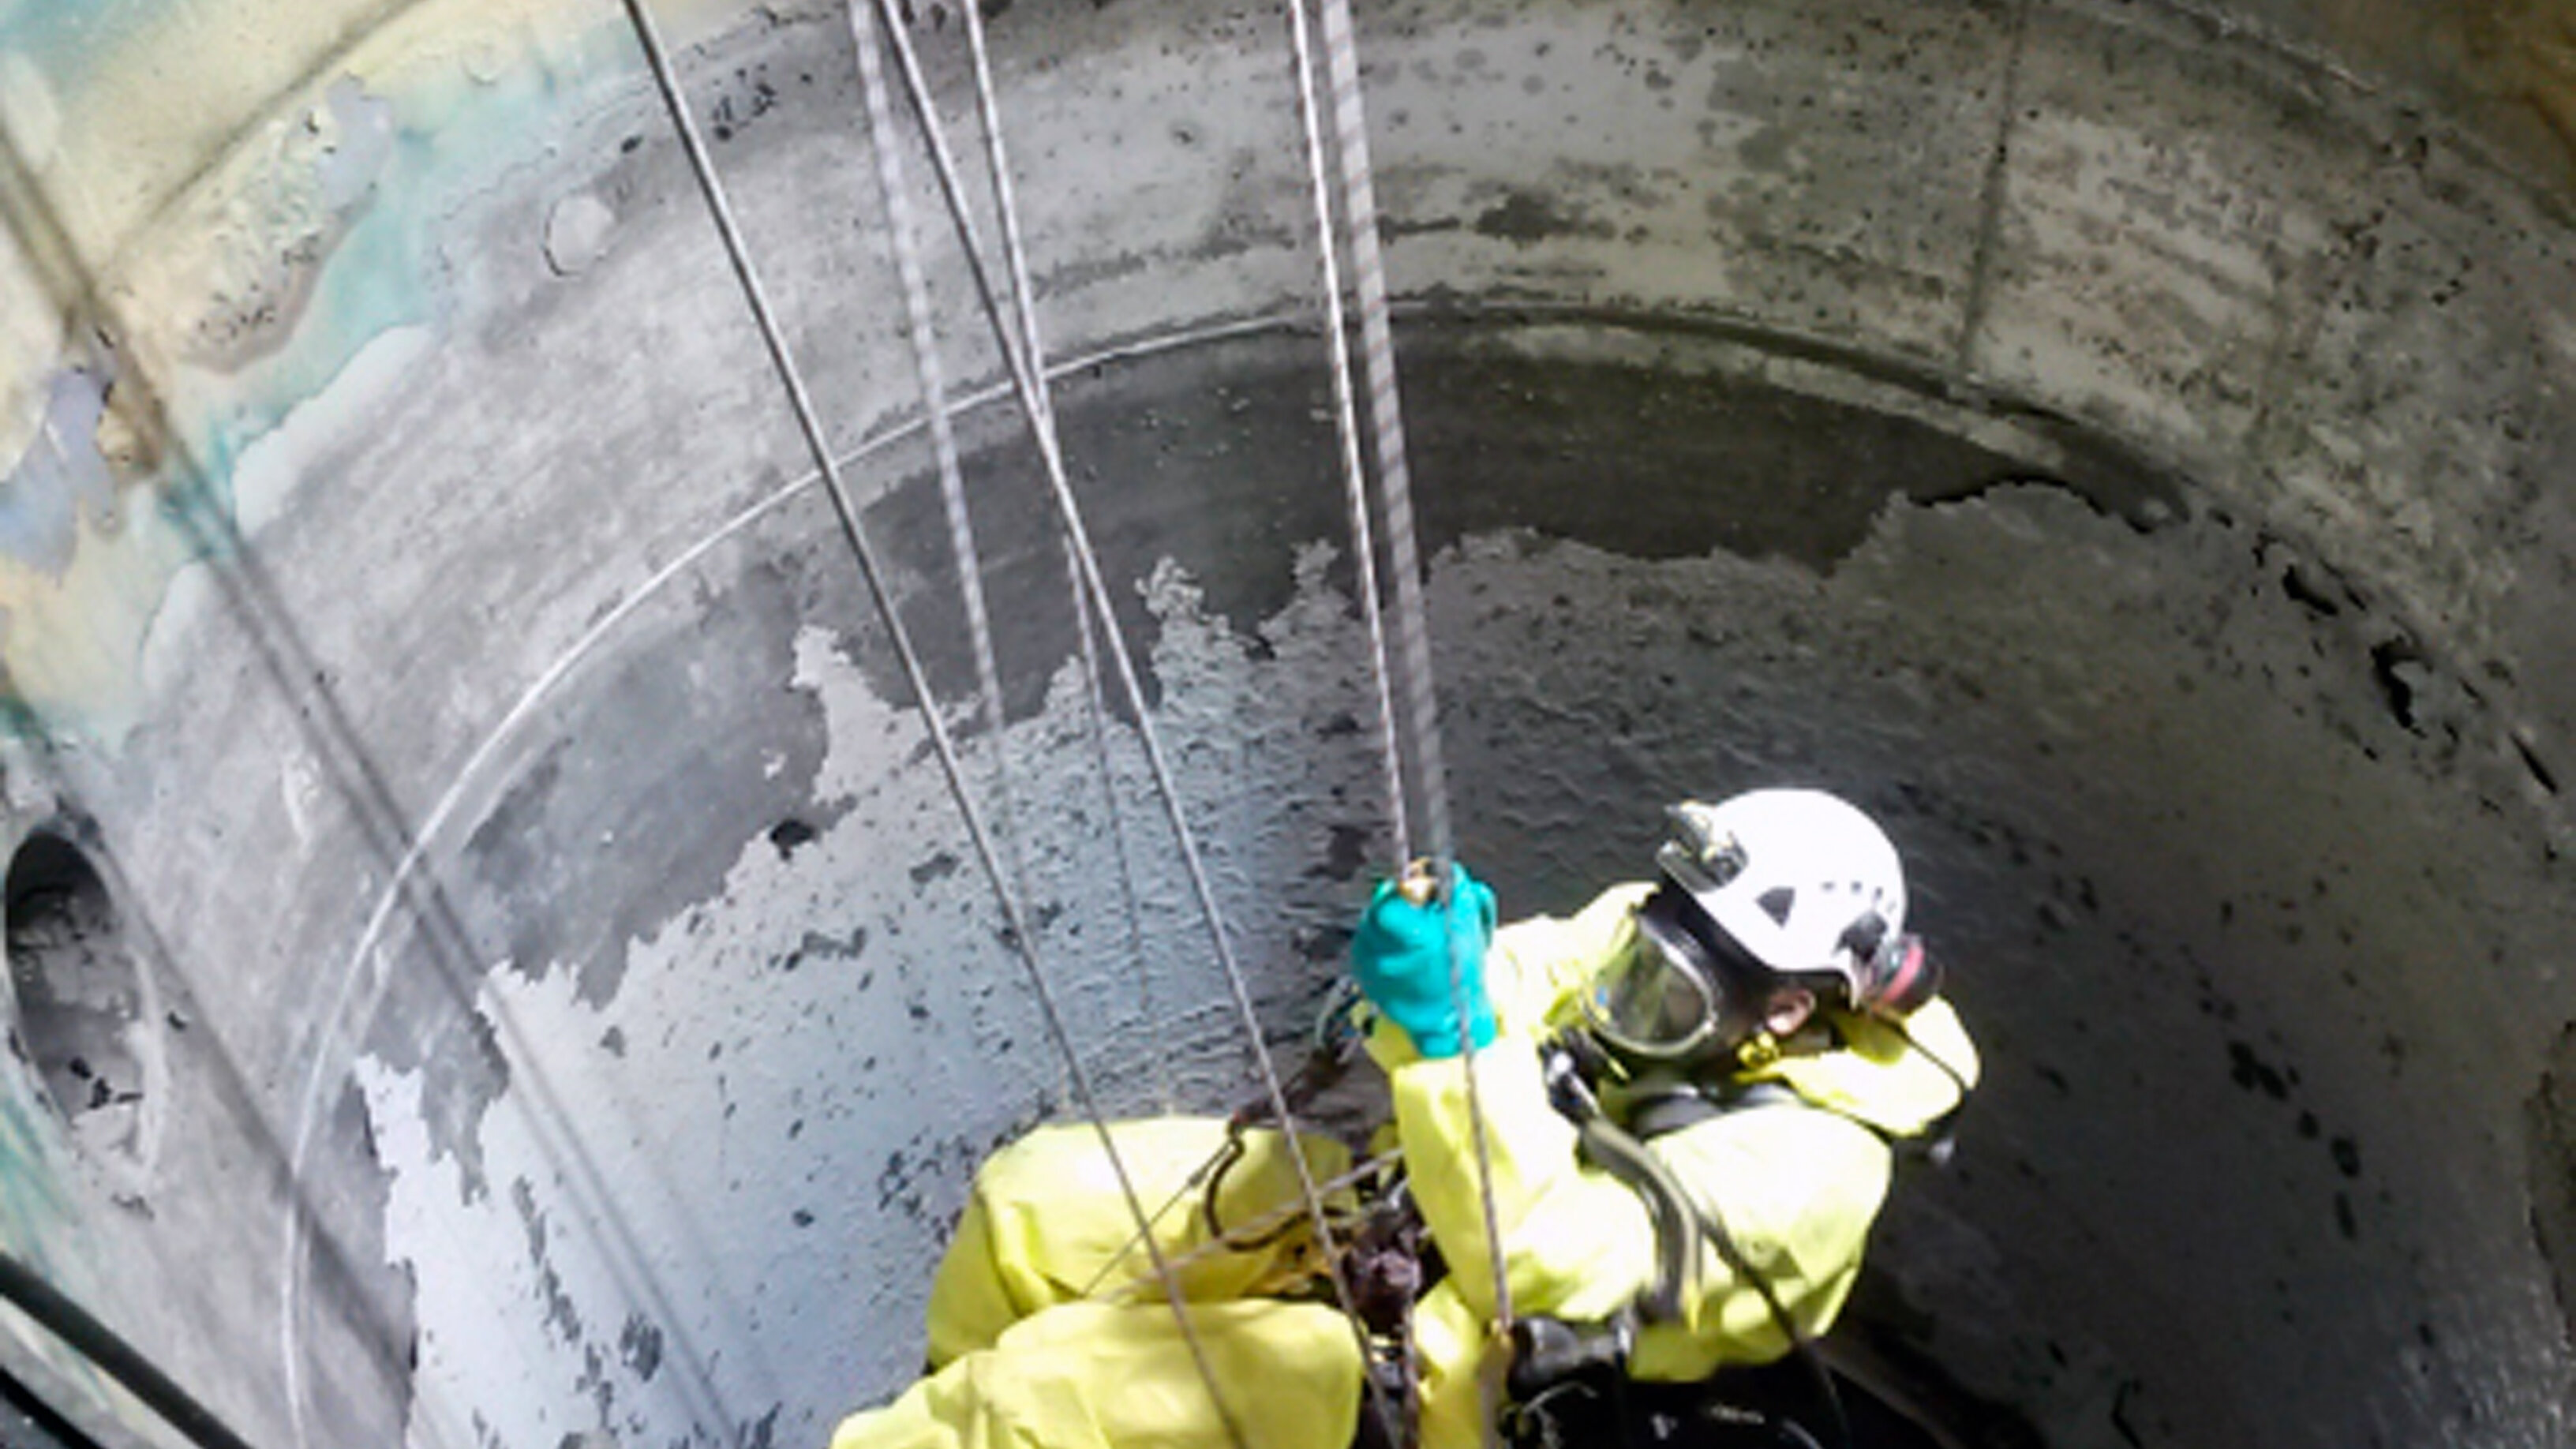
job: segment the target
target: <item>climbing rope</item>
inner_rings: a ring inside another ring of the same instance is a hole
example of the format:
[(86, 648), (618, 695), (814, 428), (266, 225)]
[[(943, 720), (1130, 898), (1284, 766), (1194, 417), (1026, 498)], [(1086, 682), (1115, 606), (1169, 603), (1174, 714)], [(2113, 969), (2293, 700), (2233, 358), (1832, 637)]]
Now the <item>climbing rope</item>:
[[(927, 285), (919, 259), (909, 195), (899, 148), (881, 144), (872, 146), (876, 175), (907, 319), (907, 336), (923, 401), (924, 419), (932, 448), (981, 698), (984, 723), (992, 746), (997, 816), (1013, 854), (1014, 874), (1024, 889), (1028, 883), (1014, 828), (1005, 747), (1005, 705), (989, 618), (982, 566), (965, 493), (963, 471), (936, 340)], [(881, 79), (866, 89), (872, 135), (891, 134), (892, 123)], [(874, 56), (862, 52), (861, 65), (869, 64)]]
[(1321, 271), (1337, 440), (1352, 533), (1355, 581), (1369, 643), (1375, 705), (1396, 860), (1411, 860), (1413, 852), (1374, 542), (1357, 419), (1340, 269), (1315, 81), (1309, 23), (1301, 0), (1289, 0), (1292, 41), (1296, 60), (1296, 95), (1306, 149)]
[[(989, 831), (965, 777), (959, 754), (938, 711), (912, 638), (892, 600), (798, 366), (786, 342), (703, 139), (681, 93), (675, 73), (645, 0), (622, 0), (750, 310), (876, 610), (896, 652), (952, 796), (1007, 927), (1010, 944), (1023, 965), (1047, 1031), (1066, 1064), (1074, 1094), (1096, 1132), (1130, 1214), (1141, 1228), (1150, 1223), (1057, 1005), (1012, 882), (1003, 871)], [(1226, 1403), (1175, 1277), (1148, 1229), (1144, 1243), (1186, 1346), (1236, 1449), (1250, 1449), (1243, 1428)]]
[[(1004, 316), (981, 261), (970, 254), (980, 243), (940, 120), (894, 0), (878, 0), (875, 8), (885, 36), (895, 50), (914, 115), (922, 130), (977, 284), (977, 289), (1036, 444), (1059, 520), (1073, 546), (1086, 591), (1103, 626), (1102, 634), (1190, 883), (1276, 1122), (1293, 1136), (1296, 1122), (1251, 1001), (1249, 989), (1151, 716), (1124, 635), (1116, 626), (1111, 597), (1068, 478), (1043, 375)], [(1337, 1258), (1339, 1250), (1312, 1173), (1301, 1153), (1290, 1153), (1300, 1190), (1325, 1255)], [(1336, 1278), (1334, 1292), (1365, 1352), (1365, 1336), (1344, 1286)], [(873, 38), (853, 18), (863, 55), (873, 49)], [(982, 100), (988, 114), (999, 115), (996, 100)]]
[[(1326, 66), (1329, 75), (1343, 206), (1362, 335), (1362, 359), (1368, 382), (1374, 460), (1377, 465), (1406, 685), (1406, 700), (1426, 837), (1444, 893), (1454, 846), (1424, 603), (1404, 432), (1354, 30), (1347, 0), (1318, 0)], [(1312, 68), (1301, 47), (1301, 78)], [(1302, 21), (1302, 0), (1291, 0)]]
[[(1130, 959), (1138, 963), (1140, 1019), (1151, 1022), (1155, 1016), (1150, 973), (1141, 968), (1145, 958), (1141, 909), (1108, 738), (1103, 668), (1093, 634), (1094, 620), (1070, 534), (1063, 535), (1068, 585), (1086, 682), (1086, 722), (1116, 857)], [(1022, 346), (1034, 363), (1045, 355), (1019, 222), (1009, 157), (992, 77), (980, 3), (963, 6), (996, 217), (1002, 235), (1012, 300)], [(1172, 1071), (1168, 1055), (1156, 1053), (1159, 1097), (1165, 1111), (1173, 1107)], [(1052, 399), (1043, 364), (1033, 368), (1040, 382), (1037, 396), (1052, 424)]]
[[(978, 106), (979, 121), (987, 152), (987, 169), (993, 193), (997, 224), (1001, 230), (1012, 299), (1023, 345), (1033, 365), (1043, 358), (1044, 352), (1016, 204), (1007, 148), (979, 3), (963, 7)], [(1033, 367), (1039, 384), (1035, 395), (1052, 427), (1052, 400), (1043, 365)]]
[[(893, 0), (874, 0), (875, 26), (851, 0), (848, 11), (887, 216), (986, 709), (999, 757), (1003, 705), (981, 574), (891, 118), (877, 31), (890, 43), (987, 320), (1038, 451), (1077, 585), (1087, 657), (1095, 617), (1274, 1116), (1293, 1141), (1296, 1125), (1117, 620), (1062, 457), (1009, 176), (1007, 152), (979, 14), (967, 20), (978, 104), (1009, 272), (1013, 319), (1005, 317), (945, 133)], [(623, 0), (836, 516), (919, 705), (941, 768), (1081, 1106), (1099, 1137), (1193, 1361), (1237, 1449), (1247, 1449), (1242, 1427), (1226, 1404), (1167, 1257), (1162, 1252), (1053, 997), (1037, 946), (907, 631), (895, 609), (802, 377), (643, 0)], [(1380, 254), (1347, 0), (1320, 0), (1341, 165), (1341, 193), (1357, 285), (1372, 427), (1407, 682), (1407, 717), (1437, 881), (1446, 899), (1452, 844)], [(1310, 40), (1302, 0), (1291, 0), (1299, 85), (1328, 291), (1338, 429), (1370, 634), (1391, 813), (1401, 854), (1411, 854), (1407, 796), (1362, 470)], [(1466, 1064), (1482, 1201), (1501, 1321), (1511, 1318), (1492, 1191), (1488, 1144), (1470, 1040)], [(1339, 1257), (1322, 1193), (1301, 1153), (1291, 1152), (1304, 1209), (1328, 1262)], [(1366, 1357), (1366, 1331), (1337, 1273), (1333, 1289)], [(1460, 961), (1452, 960), (1452, 989), (1464, 1017), (1467, 995)]]
[[(891, 0), (878, 0), (877, 14), (898, 58), (911, 106), (925, 136), (983, 304), (1038, 446), (1058, 515), (1097, 616), (1165, 811), (1276, 1121), (1294, 1139), (1297, 1124), (1258, 1021), (1242, 971), (1149, 713), (1065, 470), (1035, 326), (1032, 293), (1007, 180), (996, 181), (996, 199), (1022, 324), (1016, 335), (1004, 318), (977, 251), (980, 245), (946, 137), (910, 41)], [(1289, 1154), (1319, 1244), (1328, 1260), (1340, 1255), (1321, 1194), (1301, 1152)], [(986, 63), (977, 65), (978, 106), (994, 163), (1007, 169), (997, 95)], [(1369, 1356), (1366, 1330), (1344, 1284), (1335, 1275), (1332, 1288), (1364, 1360)], [(1391, 1410), (1371, 1383), (1372, 1398), (1394, 1433)], [(863, 56), (873, 48), (856, 22)]]
[[(877, 0), (877, 14), (894, 49), (987, 317), (1035, 437), (1064, 529), (1104, 630), (1179, 848), (1278, 1121), (1293, 1134), (1295, 1125), (1160, 748), (1066, 476), (1040, 353), (1028, 276), (1009, 187), (1007, 155), (979, 15), (968, 19), (979, 114), (983, 122), (1020, 325), (1016, 332), (1003, 318), (951, 152), (894, 0)], [(1377, 244), (1355, 45), (1346, 0), (1325, 0), (1323, 23), (1332, 75), (1344, 197), (1361, 303), (1364, 362), (1370, 379), (1372, 431), (1397, 585), (1413, 739), (1440, 891), (1447, 896), (1451, 839), (1436, 711), (1382, 262)], [(1490, 1149), (1471, 1040), (1467, 1047), (1468, 1098), (1499, 1323), (1506, 1334), (1513, 1316), (1491, 1180)], [(1374, 555), (1356, 460), (1356, 422), (1342, 327), (1334, 332), (1339, 429), (1354, 506), (1355, 552), (1368, 562), (1362, 589), (1375, 614)], [(1320, 180), (1321, 139), (1315, 116), (1313, 69), (1302, 5), (1292, 0), (1302, 114), (1306, 115), (1327, 267), (1333, 268), (1329, 201)], [(1390, 799), (1400, 842), (1409, 834), (1382, 625), (1372, 627), (1372, 658), (1379, 682)], [(1304, 1161), (1291, 1153), (1308, 1210), (1327, 1255), (1337, 1252), (1323, 1205)], [(1463, 963), (1453, 957), (1450, 985), (1463, 1019), (1468, 1009)], [(1339, 318), (1338, 277), (1328, 281), (1329, 309)], [(1345, 1287), (1335, 1279), (1336, 1296), (1360, 1330)]]
[[(1326, 66), (1330, 76), (1342, 200), (1361, 324), (1363, 365), (1369, 381), (1372, 438), (1394, 582), (1409, 722), (1435, 885), (1445, 906), (1451, 888), (1454, 847), (1421, 576), (1383, 262), (1380, 247), (1356, 41), (1348, 0), (1318, 0)], [(1493, 1183), (1490, 1136), (1483, 1107), (1465, 966), (1452, 950), (1451, 995), (1460, 1020), (1470, 1124), (1498, 1329), (1507, 1340), (1514, 1314)], [(1290, 0), (1301, 99), (1314, 95), (1312, 51), (1302, 0)], [(1310, 138), (1309, 160), (1320, 177), (1321, 141)], [(1332, 336), (1337, 356), (1348, 343), (1337, 325)], [(1328, 218), (1324, 251), (1332, 252)]]

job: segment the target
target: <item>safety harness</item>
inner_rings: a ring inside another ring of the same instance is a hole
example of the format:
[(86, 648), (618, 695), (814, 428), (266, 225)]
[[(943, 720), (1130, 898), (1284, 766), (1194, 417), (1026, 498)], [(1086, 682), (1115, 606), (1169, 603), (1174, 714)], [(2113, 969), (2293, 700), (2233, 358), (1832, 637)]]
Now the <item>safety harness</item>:
[[(1605, 1078), (1606, 1059), (1579, 1033), (1568, 1033), (1543, 1047), (1542, 1061), (1551, 1104), (1576, 1127), (1583, 1157), (1637, 1192), (1655, 1226), (1657, 1273), (1631, 1306), (1601, 1323), (1525, 1318), (1516, 1325), (1506, 1430), (1521, 1449), (1557, 1449), (1595, 1437), (1570, 1426), (1597, 1417), (1604, 1400), (1625, 1443), (1658, 1443), (1662, 1434), (1640, 1432), (1626, 1369), (1640, 1326), (1678, 1319), (1692, 1266), (1702, 1243), (1760, 1298), (1809, 1380), (1837, 1444), (1849, 1449), (1852, 1434), (1839, 1390), (1815, 1343), (1796, 1323), (1765, 1275), (1752, 1264), (1720, 1218), (1678, 1182), (1647, 1146), (1650, 1141), (1734, 1112), (1777, 1109), (1821, 1111), (1865, 1127), (1900, 1157), (1946, 1164), (1953, 1150), (1955, 1122), (1966, 1101), (1969, 1083), (1938, 1056), (1905, 1039), (1960, 1086), (1959, 1102), (1919, 1132), (1903, 1135), (1851, 1112), (1814, 1102), (1780, 1080), (1710, 1080), (1681, 1073), (1620, 1081), (1598, 1096), (1592, 1084)], [(1731, 1405), (1703, 1406), (1749, 1441), (1814, 1444), (1797, 1424)]]

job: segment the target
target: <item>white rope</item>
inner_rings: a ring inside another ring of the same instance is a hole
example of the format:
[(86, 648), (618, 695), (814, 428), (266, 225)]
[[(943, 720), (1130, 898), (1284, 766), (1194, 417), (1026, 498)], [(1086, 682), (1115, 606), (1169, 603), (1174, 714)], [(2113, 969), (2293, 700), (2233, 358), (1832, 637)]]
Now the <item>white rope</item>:
[[(1441, 866), (1449, 864), (1453, 841), (1410, 487), (1408, 459), (1396, 371), (1356, 45), (1348, 0), (1318, 0), (1326, 65), (1330, 78), (1344, 216), (1361, 327), (1363, 364), (1368, 383), (1372, 439), (1396, 598), (1398, 637), (1404, 656), (1407, 704), (1427, 848)], [(1446, 871), (1441, 872), (1445, 900)]]
[(867, 90), (871, 144), (880, 196), (907, 318), (907, 336), (926, 418), (982, 705), (982, 714), (993, 755), (996, 816), (1010, 853), (1014, 876), (1025, 890), (1029, 884), (1014, 822), (1006, 748), (1006, 708), (989, 617), (982, 565), (969, 509), (963, 474), (900, 151), (881, 79)]
[[(1068, 538), (1063, 545), (1085, 682), (1086, 727), (1108, 820), (1117, 869), (1129, 961), (1135, 962), (1138, 1020), (1153, 1029), (1158, 1015), (1151, 970), (1147, 967), (1142, 912), (1118, 779), (1109, 743), (1108, 714), (1103, 675), (1089, 602), (1080, 588), (1080, 564)], [(1176, 1109), (1174, 1057), (1169, 1051), (1153, 1050), (1152, 1055), (1158, 1106), (1167, 1114)]]
[[(1065, 471), (1038, 337), (1031, 286), (1011, 191), (998, 100), (982, 45), (980, 16), (969, 22), (969, 43), (976, 51), (975, 76), (1001, 228), (1020, 320), (1017, 349), (979, 260), (972, 267), (989, 322), (1010, 366), (1057, 502), (1060, 518), (1115, 663), (1160, 795), (1267, 1096), (1282, 1130), (1294, 1136), (1297, 1123), (1250, 1000), (1250, 995), (1149, 714)], [(908, 38), (889, 0), (880, 0), (877, 10), (895, 49), (963, 244), (973, 251), (979, 244), (945, 136)], [(1339, 1251), (1319, 1189), (1301, 1152), (1289, 1154), (1319, 1245), (1329, 1261), (1338, 1259)], [(1331, 1286), (1364, 1362), (1370, 1357), (1366, 1329), (1346, 1284), (1334, 1273)], [(1371, 1378), (1366, 1386), (1391, 1435), (1399, 1430), (1393, 1410)]]
[(992, 77), (980, 3), (968, 3), (963, 6), (982, 132), (987, 150), (987, 165), (1005, 254), (1012, 297), (1023, 347), (1039, 383), (1035, 394), (1049, 427), (1053, 422), (1051, 390), (1045, 381), (1044, 351), (1017, 210), (1004, 129), (1000, 117), (997, 91)]
[[(1008, 279), (1021, 345), (1039, 384), (1035, 394), (1052, 426), (1052, 390), (1046, 381), (1045, 354), (1019, 222), (1006, 141), (990, 66), (980, 0), (971, 0), (962, 7), (975, 79), (980, 123), (987, 150), (987, 167), (1008, 269)], [(1145, 954), (1139, 899), (1109, 743), (1103, 670), (1093, 635), (1092, 611), (1081, 585), (1080, 567), (1069, 535), (1065, 537), (1068, 588), (1079, 635), (1089, 706), (1086, 719), (1116, 854), (1130, 959), (1136, 963), (1140, 1018), (1150, 1023), (1154, 1015), (1154, 996)], [(1173, 1067), (1168, 1053), (1154, 1054), (1160, 1104), (1167, 1113), (1174, 1106)]]
[[(895, 608), (796, 361), (788, 347), (772, 307), (644, 0), (623, 0), (748, 305), (879, 617), (891, 640), (978, 859), (988, 879), (1050, 1036), (1064, 1058), (1078, 1100), (1097, 1134), (1131, 1214), (1142, 1229), (1150, 1222), (1102, 1113), (1053, 995), (1011, 881), (1004, 873), (906, 626)], [(1195, 1363), (1237, 1449), (1247, 1449), (1247, 1441), (1224, 1401), (1175, 1279), (1150, 1231), (1145, 1245)]]
[[(1023, 353), (972, 250), (979, 244), (943, 128), (892, 0), (878, 0), (876, 11), (896, 52), (915, 115), (923, 130), (963, 245), (970, 249), (970, 267), (1040, 455), (1053, 500), (1080, 567), (1084, 587), (1103, 626), (1104, 637), (1179, 852), (1273, 1114), (1284, 1130), (1295, 1133), (1295, 1119), (1251, 1001), (1249, 990), (1145, 698), (1077, 499), (1072, 493), (1042, 375)], [(1338, 1249), (1311, 1171), (1300, 1154), (1290, 1154), (1301, 1191), (1324, 1252), (1338, 1258)], [(1335, 1278), (1334, 1292), (1357, 1335), (1365, 1336), (1346, 1286)]]

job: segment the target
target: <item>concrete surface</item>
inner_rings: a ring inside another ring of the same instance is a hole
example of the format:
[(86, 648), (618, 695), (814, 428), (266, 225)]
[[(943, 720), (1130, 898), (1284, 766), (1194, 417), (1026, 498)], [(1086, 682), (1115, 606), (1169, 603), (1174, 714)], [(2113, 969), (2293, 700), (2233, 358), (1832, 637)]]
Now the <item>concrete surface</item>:
[[(1711, 6), (1389, 0), (1360, 13), (1462, 843), (1514, 911), (1563, 910), (1644, 865), (1664, 798), (1792, 779), (1845, 789), (1889, 823), (1991, 1064), (1957, 1171), (1905, 1184), (1849, 1338), (1995, 1444), (2557, 1446), (2576, 1394), (2576, 983), (2567, 978), (2576, 640), (2576, 293), (2553, 7), (1864, 0)], [(336, 8), (260, 38), (238, 77), (125, 113), (113, 101), (210, 44), (200, 14), (139, 3), (82, 21), (0, 5), (0, 48), (51, 78), (6, 106), (8, 487), (0, 502), (14, 1053), (0, 1068), (0, 1232), (262, 1445), (806, 1445), (914, 1372), (928, 1267), (982, 1152), (1068, 1103), (1063, 1081), (658, 104), (613, 10), (483, 2)], [(1335, 971), (1346, 917), (1388, 852), (1342, 524), (1283, 22), (1267, 6), (1018, 2), (991, 27), (1075, 473), (1268, 1028), (1290, 1042)], [(1073, 1032), (1118, 1110), (1232, 1106), (1252, 1077), (1125, 722), (1100, 779), (1060, 554), (953, 248), (931, 248), (949, 374), (984, 389), (963, 416), (1010, 721), (982, 732), (839, 12), (675, 6), (691, 93), (983, 789), (1009, 778), (1011, 829)], [(161, 1443), (146, 1415), (12, 1319), (0, 1361), (84, 1430)], [(936, 3), (915, 24), (953, 122), (967, 120), (960, 26)], [(71, 1056), (142, 1083), (78, 1107)]]

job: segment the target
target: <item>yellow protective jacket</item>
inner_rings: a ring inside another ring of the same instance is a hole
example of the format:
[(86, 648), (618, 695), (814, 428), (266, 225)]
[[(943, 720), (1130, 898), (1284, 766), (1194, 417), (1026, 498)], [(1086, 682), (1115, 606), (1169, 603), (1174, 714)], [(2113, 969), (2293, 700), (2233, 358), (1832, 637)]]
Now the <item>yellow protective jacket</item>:
[[(1225, 1449), (1230, 1418), (1245, 1449), (1347, 1449), (1360, 1406), (1361, 1361), (1350, 1321), (1331, 1305), (1266, 1297), (1311, 1283), (1318, 1271), (1286, 1134), (1266, 1129), (1243, 1134), (1244, 1156), (1218, 1179), (1217, 1213), (1227, 1229), (1254, 1237), (1274, 1217), (1290, 1231), (1256, 1249), (1211, 1251), (1203, 1184), (1192, 1180), (1226, 1142), (1225, 1122), (1206, 1117), (1112, 1123), (1110, 1129), (1165, 1262), (1174, 1266), (1196, 1340), (1225, 1399), (1219, 1412), (1136, 1231), (1136, 1217), (1089, 1123), (1043, 1126), (987, 1158), (934, 1278), (927, 1319), (931, 1373), (886, 1407), (854, 1414), (836, 1429), (831, 1449)], [(1344, 1173), (1350, 1156), (1337, 1141), (1302, 1138), (1309, 1171), (1320, 1184)]]
[[(845, 1420), (832, 1449), (1220, 1449), (1229, 1437), (1142, 1253), (1126, 1251), (1135, 1223), (1088, 1126), (1041, 1129), (988, 1161), (934, 1284), (929, 1323), (934, 1373), (890, 1406)], [(1914, 1043), (1866, 1018), (1838, 1019), (1847, 1047), (1748, 1074), (1784, 1082), (1808, 1103), (1741, 1108), (1654, 1140), (1649, 1148), (1720, 1223), (1805, 1333), (1822, 1333), (1847, 1298), (1890, 1177), (1893, 1153), (1880, 1134), (1911, 1135), (1950, 1110), (1978, 1058), (1950, 1007), (1935, 1000), (1905, 1022)], [(1571, 919), (1529, 919), (1498, 931), (1486, 968), (1499, 1034), (1475, 1059), (1506, 1267), (1516, 1311), (1582, 1321), (1609, 1317), (1652, 1284), (1656, 1244), (1646, 1206), (1629, 1187), (1578, 1160), (1576, 1132), (1546, 1101), (1536, 1045), (1571, 1018), (1575, 993), (1633, 944), (1633, 909), (1649, 887), (1616, 887)], [(1369, 1048), (1388, 1073), (1410, 1184), (1451, 1272), (1415, 1311), (1415, 1347), (1425, 1375), (1421, 1439), (1427, 1449), (1471, 1449), (1481, 1443), (1501, 1360), (1490, 1331), (1494, 1302), (1463, 1058), (1421, 1060), (1401, 1031), (1381, 1024)], [(1294, 1235), (1257, 1253), (1198, 1257), (1181, 1276), (1194, 1327), (1246, 1449), (1346, 1449), (1359, 1410), (1360, 1366), (1350, 1323), (1327, 1305), (1252, 1297), (1308, 1271), (1305, 1239)], [(1759, 1294), (1704, 1246), (1679, 1320), (1643, 1331), (1631, 1369), (1644, 1379), (1698, 1378), (1721, 1364), (1771, 1361), (1788, 1349)], [(1165, 1206), (1223, 1137), (1215, 1120), (1171, 1119), (1114, 1128), (1147, 1213)], [(1249, 1133), (1252, 1155), (1226, 1178), (1228, 1224), (1298, 1199), (1284, 1134)], [(1157, 1215), (1157, 1240), (1175, 1257), (1206, 1247), (1205, 1224), (1195, 1209)], [(1306, 1157), (1320, 1181), (1346, 1163), (1339, 1145), (1307, 1138)]]
[[(1976, 1053), (1952, 1009), (1938, 999), (1907, 1018), (1904, 1036), (1866, 1017), (1835, 1018), (1847, 1047), (1815, 1056), (1785, 1058), (1747, 1077), (1784, 1082), (1805, 1102), (1734, 1110), (1654, 1140), (1648, 1147), (1729, 1234), (1802, 1331), (1813, 1336), (1828, 1328), (1857, 1278), (1868, 1231), (1886, 1195), (1894, 1155), (1883, 1134), (1913, 1135), (1951, 1109), (1979, 1071)], [(1499, 1034), (1475, 1059), (1506, 1270), (1516, 1313), (1588, 1321), (1610, 1317), (1653, 1284), (1656, 1244), (1647, 1206), (1626, 1184), (1578, 1160), (1576, 1129), (1548, 1104), (1536, 1048), (1546, 1033), (1573, 1020), (1576, 993), (1634, 945), (1634, 909), (1651, 887), (1615, 887), (1571, 919), (1535, 918), (1498, 931), (1486, 968)], [(1464, 1059), (1420, 1060), (1400, 1032), (1381, 1024), (1369, 1046), (1389, 1074), (1409, 1182), (1451, 1272), (1417, 1310), (1416, 1341), (1425, 1361), (1424, 1442), (1432, 1449), (1463, 1449), (1480, 1442), (1495, 1296), (1480, 1200)], [(1703, 1243), (1680, 1319), (1642, 1331), (1630, 1369), (1640, 1379), (1700, 1378), (1723, 1364), (1770, 1362), (1789, 1350), (1759, 1293)]]

